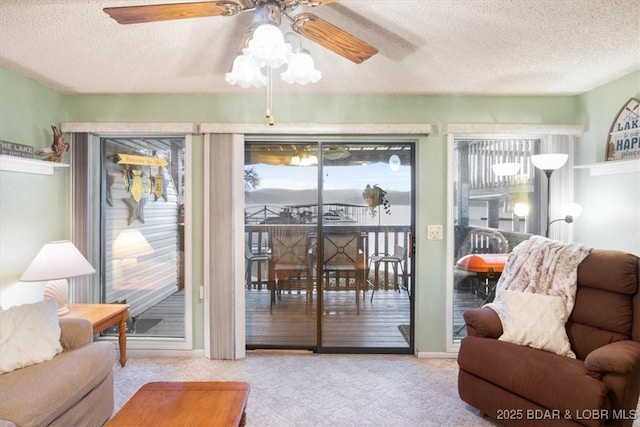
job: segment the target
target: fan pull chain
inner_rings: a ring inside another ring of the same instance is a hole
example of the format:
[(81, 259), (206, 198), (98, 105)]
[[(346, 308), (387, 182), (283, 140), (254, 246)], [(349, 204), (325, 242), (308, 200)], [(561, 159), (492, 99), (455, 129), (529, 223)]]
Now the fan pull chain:
[(272, 106), (272, 93), (273, 95), (272, 86), (272, 67), (267, 67), (268, 78), (267, 85), (267, 106), (265, 116), (267, 118), (267, 122), (269, 126), (274, 126), (274, 121), (273, 116), (271, 112)]

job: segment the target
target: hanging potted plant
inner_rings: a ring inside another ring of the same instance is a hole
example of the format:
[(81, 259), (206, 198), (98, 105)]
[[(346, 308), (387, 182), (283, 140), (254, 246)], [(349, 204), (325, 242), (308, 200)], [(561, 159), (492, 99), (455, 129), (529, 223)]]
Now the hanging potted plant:
[(376, 216), (376, 207), (383, 205), (386, 215), (390, 215), (390, 203), (386, 196), (387, 192), (381, 188), (376, 184), (372, 186), (368, 184), (362, 193), (364, 199), (368, 205), (371, 216), (374, 217)]

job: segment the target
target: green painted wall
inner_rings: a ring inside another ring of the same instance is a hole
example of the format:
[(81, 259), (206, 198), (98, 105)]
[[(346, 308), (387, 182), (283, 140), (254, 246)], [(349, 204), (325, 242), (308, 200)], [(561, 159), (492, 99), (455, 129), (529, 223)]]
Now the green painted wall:
[[(578, 163), (596, 161), (586, 160), (600, 143), (597, 136), (591, 136), (596, 122), (607, 128), (622, 102), (632, 95), (627, 93), (630, 86), (637, 85), (638, 72), (579, 97), (486, 97), (454, 96), (334, 95), (306, 96), (275, 93), (273, 111), (277, 123), (315, 122), (321, 123), (431, 123), (434, 127), (433, 134), (419, 141), (417, 164), (418, 216), (416, 298), (416, 345), (419, 352), (440, 352), (446, 350), (445, 333), (446, 303), (446, 241), (426, 241), (426, 224), (446, 224), (447, 149), (443, 126), (451, 122), (497, 123), (538, 123), (561, 124), (584, 123), (589, 132), (581, 139), (577, 152)], [(166, 95), (62, 95), (2, 68), (0, 108), (1, 138), (21, 142), (20, 130), (30, 126), (36, 129), (29, 138), (39, 138), (39, 146), (47, 145), (50, 139), (48, 125), (62, 121), (108, 121), (233, 122), (254, 123), (264, 120), (264, 94), (204, 95), (200, 94)], [(56, 172), (55, 185), (42, 179), (49, 187), (46, 195), (39, 194), (43, 184), (16, 173), (17, 178), (5, 179), (10, 173), (2, 172), (2, 219), (2, 291), (14, 283), (41, 243), (50, 238), (40, 238), (44, 234), (60, 234), (51, 238), (67, 238), (68, 198), (68, 172)], [(194, 198), (193, 285), (196, 289), (203, 281), (202, 250), (202, 206), (203, 138), (196, 135), (193, 146)], [(203, 348), (202, 305), (194, 291), (194, 343), (196, 348)], [(14, 235), (26, 232), (33, 248), (10, 257), (4, 255), (17, 241)], [(602, 119), (593, 116), (605, 98), (614, 105)], [(576, 202), (582, 203), (581, 198), (588, 198), (583, 188), (582, 177), (578, 174)], [(39, 199), (54, 197), (64, 199), (62, 208), (52, 209), (52, 204)], [(12, 204), (23, 204), (20, 210), (5, 209), (5, 200)], [(17, 101), (25, 106), (19, 111), (7, 110)], [(24, 220), (23, 211), (33, 212), (32, 220)], [(55, 226), (46, 224), (51, 215), (57, 219)], [(41, 196), (18, 198), (25, 192)], [(617, 93), (618, 99), (609, 100), (610, 91)], [(581, 242), (586, 232), (577, 228)], [(618, 244), (615, 239), (606, 243), (612, 247)], [(4, 237), (11, 227), (11, 240)], [(25, 104), (38, 104), (35, 110)]]
[[(469, 97), (447, 96), (396, 96), (390, 95), (356, 96), (342, 95), (302, 96), (282, 95), (275, 93), (273, 110), (277, 122), (286, 123), (306, 122), (327, 123), (429, 123), (434, 124), (434, 133), (419, 142), (417, 168), (418, 210), (417, 263), (420, 267), (416, 277), (416, 349), (422, 352), (446, 351), (445, 325), (446, 313), (446, 241), (426, 241), (426, 224), (446, 224), (447, 153), (444, 126), (450, 122), (527, 123), (546, 123), (559, 124), (574, 123), (577, 110), (576, 97)], [(260, 122), (264, 116), (264, 95), (73, 95), (69, 102), (69, 116), (72, 121), (177, 121), (200, 122)], [(193, 192), (197, 209), (201, 209), (202, 200), (197, 197), (204, 191), (196, 175)], [(194, 300), (195, 326), (200, 329), (202, 312), (201, 302)], [(194, 259), (201, 259), (201, 233), (195, 232)], [(194, 286), (201, 285), (203, 274), (201, 265), (194, 265)], [(201, 170), (202, 146), (199, 139), (194, 157), (198, 163), (197, 168)], [(202, 212), (195, 210), (196, 224), (202, 224)], [(196, 345), (202, 345), (201, 335), (194, 335)]]
[[(14, 305), (19, 302), (34, 302), (42, 299), (43, 284), (18, 284), (17, 280), (46, 241), (69, 239), (69, 195), (68, 188), (69, 168), (58, 168), (53, 176), (0, 171), (0, 306)], [(35, 150), (46, 147), (52, 143), (51, 125), (56, 125), (67, 119), (67, 96), (57, 92), (0, 67), (0, 139), (33, 146)], [(64, 161), (68, 163), (66, 154)]]
[[(601, 176), (590, 176), (589, 170), (576, 168), (575, 179), (575, 200), (584, 207), (584, 213), (575, 223), (575, 240), (597, 248), (615, 249), (627, 251), (640, 255), (640, 173), (630, 173)], [(640, 70), (606, 85), (597, 88), (579, 97), (578, 122), (584, 124), (585, 132), (578, 144), (576, 152), (576, 164), (590, 164), (604, 161), (606, 144), (610, 127), (621, 107), (632, 97), (640, 98)]]

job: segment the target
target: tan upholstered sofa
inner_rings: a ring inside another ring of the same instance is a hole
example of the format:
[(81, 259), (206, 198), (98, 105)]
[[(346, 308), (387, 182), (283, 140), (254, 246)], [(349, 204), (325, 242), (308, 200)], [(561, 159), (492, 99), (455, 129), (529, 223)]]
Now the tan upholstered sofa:
[(114, 408), (113, 377), (112, 368), (117, 359), (113, 344), (108, 342), (93, 342), (93, 333), (91, 323), (84, 319), (60, 318), (61, 335), (60, 340), (64, 351), (51, 359), (0, 375), (0, 426), (80, 426), (87, 427), (103, 425), (111, 416)]
[(578, 266), (575, 304), (565, 328), (576, 359), (497, 339), (502, 333), (502, 324), (496, 312), (486, 307), (469, 310), (464, 313), (468, 336), (462, 340), (458, 356), (459, 370), (458, 388), (460, 397), (482, 413), (506, 425), (536, 425), (545, 426), (568, 425), (617, 425), (632, 426), (634, 419), (640, 419), (637, 408), (640, 385), (640, 323), (639, 258), (635, 255), (609, 250), (593, 250)]

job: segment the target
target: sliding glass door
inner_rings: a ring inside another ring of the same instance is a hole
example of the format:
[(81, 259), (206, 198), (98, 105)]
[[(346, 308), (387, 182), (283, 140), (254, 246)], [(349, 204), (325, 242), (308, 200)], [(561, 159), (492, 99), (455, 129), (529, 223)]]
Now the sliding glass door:
[(318, 287), (322, 303), (321, 334), (323, 348), (330, 349), (370, 348), (408, 349), (410, 344), (411, 306), (411, 241), (413, 204), (412, 199), (412, 143), (389, 143), (353, 142), (348, 144), (328, 143), (323, 145), (322, 182), (321, 202), (323, 211), (320, 227), (322, 260)]
[(128, 303), (130, 316), (127, 322), (127, 333), (131, 337), (185, 338), (184, 227), (185, 183), (185, 142), (183, 137), (139, 137), (101, 138), (101, 234), (102, 272), (100, 301), (106, 303)]
[(412, 348), (411, 303), (413, 207), (413, 142), (345, 139), (322, 140), (250, 141), (245, 144), (245, 230), (247, 341), (248, 348), (300, 348), (321, 351), (351, 351), (408, 352)]
[(315, 272), (313, 257), (316, 252), (314, 235), (317, 223), (308, 210), (300, 210), (299, 206), (315, 206), (318, 198), (318, 171), (317, 144), (256, 142), (245, 144), (245, 242), (246, 336), (248, 348), (297, 348), (314, 349), (318, 346), (316, 326), (317, 299), (313, 288)]

